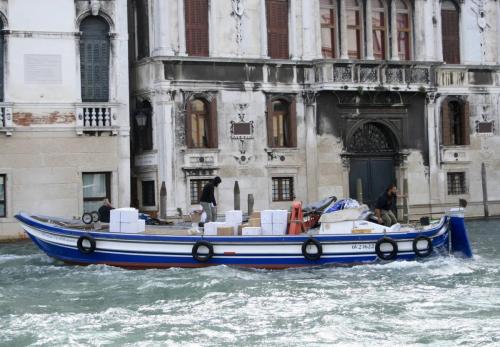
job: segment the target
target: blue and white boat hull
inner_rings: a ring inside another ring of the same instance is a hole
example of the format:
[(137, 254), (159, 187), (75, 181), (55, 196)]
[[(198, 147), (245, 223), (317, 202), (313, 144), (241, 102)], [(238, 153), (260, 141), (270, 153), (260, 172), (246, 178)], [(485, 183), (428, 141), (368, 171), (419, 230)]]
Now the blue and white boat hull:
[[(429, 240), (432, 244), (427, 255), (446, 255), (454, 250), (459, 251), (466, 256), (472, 256), (469, 245), (450, 245), (452, 239), (458, 239), (458, 242), (468, 242), (463, 220), (460, 216), (443, 217), (440, 222), (430, 228), (405, 232), (358, 234), (335, 234), (267, 236), (197, 236), (113, 233), (93, 230), (89, 231), (59, 225), (21, 212), (16, 217), (35, 244), (49, 256), (69, 263), (80, 264), (104, 264), (129, 268), (198, 267), (221, 265), (274, 269), (330, 265), (350, 265), (381, 262), (380, 246), (376, 243), (383, 238), (390, 238), (397, 246), (397, 252), (391, 260), (415, 260), (427, 252), (415, 252), (415, 242), (417, 238)], [(453, 224), (462, 225), (461, 236), (450, 237)], [(94, 244), (83, 247), (90, 239)], [(213, 253), (208, 255), (210, 247)]]

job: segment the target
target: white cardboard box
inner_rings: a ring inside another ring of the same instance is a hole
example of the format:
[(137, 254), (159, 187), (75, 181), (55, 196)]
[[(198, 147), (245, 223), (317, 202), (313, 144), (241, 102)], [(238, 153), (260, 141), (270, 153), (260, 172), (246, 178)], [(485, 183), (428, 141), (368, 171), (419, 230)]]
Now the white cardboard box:
[(136, 222), (139, 218), (138, 210), (134, 208), (120, 208), (120, 222), (125, 223), (132, 223)]
[(265, 210), (261, 211), (261, 224), (272, 224), (273, 222), (273, 210)]
[(273, 214), (272, 219), (273, 217), (272, 223), (275, 224), (286, 224), (288, 220), (288, 211), (286, 210), (273, 210)]
[(262, 223), (261, 225), (262, 231), (262, 235), (273, 235), (273, 224), (267, 223)]
[(120, 224), (119, 221), (117, 221), (113, 220), (109, 225), (109, 231), (112, 232), (117, 233), (121, 232)]
[(231, 210), (225, 212), (225, 221), (229, 224), (233, 225), (234, 224), (238, 225), (242, 223), (243, 219), (243, 214), (241, 210)]
[(245, 236), (258, 236), (262, 235), (262, 231), (260, 227), (246, 227), (242, 228), (242, 235)]
[(211, 236), (217, 236), (217, 229), (218, 227), (222, 227), (231, 226), (223, 222), (209, 222), (204, 224), (204, 235)]
[(138, 222), (138, 232), (142, 233), (145, 232), (146, 224), (144, 219), (139, 219)]
[(132, 223), (120, 223), (120, 232), (123, 233), (139, 233), (139, 226), (137, 221), (136, 221)]
[[(112, 209), (110, 212), (110, 224), (119, 223), (120, 223), (120, 219), (121, 213), (120, 209)], [(116, 232), (120, 232), (118, 231), (113, 231)], [(118, 229), (119, 231), (119, 228)]]
[(272, 234), (275, 235), (286, 235), (287, 229), (287, 225), (286, 223), (282, 223), (280, 224), (273, 224), (272, 229)]

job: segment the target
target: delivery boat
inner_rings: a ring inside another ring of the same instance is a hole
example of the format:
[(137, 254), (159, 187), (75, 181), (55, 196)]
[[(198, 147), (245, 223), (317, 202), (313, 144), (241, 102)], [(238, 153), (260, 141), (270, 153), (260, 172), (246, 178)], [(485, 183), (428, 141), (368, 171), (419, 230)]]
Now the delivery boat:
[[(438, 221), (428, 225), (402, 226), (398, 224), (388, 228), (371, 221), (365, 205), (335, 209), (339, 202), (333, 201), (321, 216), (319, 228), (304, 230), (302, 221), (292, 219), (302, 216), (292, 213), (291, 219), (283, 223), (283, 211), (260, 211), (260, 228), (255, 217), (253, 226), (238, 225), (241, 221), (241, 211), (231, 211), (226, 215), (230, 223), (223, 225), (206, 225), (203, 233), (196, 230), (185, 230), (181, 232), (158, 226), (146, 226), (138, 220), (137, 211), (132, 209), (118, 209), (112, 211), (111, 224), (98, 230), (79, 221), (20, 213), (16, 217), (35, 244), (49, 256), (73, 264), (104, 264), (132, 269), (177, 267), (190, 268), (220, 265), (272, 269), (334, 265), (352, 265), (402, 260), (416, 260), (438, 255), (458, 255), (468, 258), (473, 256), (464, 221), (464, 210), (460, 208), (452, 209)], [(275, 213), (278, 217), (277, 224), (272, 221)]]

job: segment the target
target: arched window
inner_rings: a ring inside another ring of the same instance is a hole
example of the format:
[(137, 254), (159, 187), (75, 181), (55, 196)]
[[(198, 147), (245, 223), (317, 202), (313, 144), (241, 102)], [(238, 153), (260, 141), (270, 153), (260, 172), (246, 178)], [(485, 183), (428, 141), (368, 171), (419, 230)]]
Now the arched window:
[(361, 59), (362, 43), (362, 11), (361, 4), (359, 0), (346, 0), (346, 10), (347, 36), (347, 40), (348, 54), (349, 58), (354, 59)]
[(136, 10), (136, 36), (137, 54), (137, 58), (139, 59), (150, 56), (149, 47), (149, 23), (148, 0), (138, 0), (135, 2)]
[(110, 54), (109, 25), (102, 17), (92, 16), (83, 20), (80, 26), (81, 35), (80, 44), (81, 91), (82, 102), (107, 102), (109, 99), (109, 64)]
[(268, 43), (268, 56), (274, 59), (289, 59), (288, 34), (288, 0), (266, 0), (266, 13), (267, 21)]
[(386, 42), (387, 28), (387, 9), (383, 0), (374, 0), (372, 4), (372, 14), (373, 36), (373, 52), (375, 59), (383, 60), (386, 59)]
[(459, 16), (458, 8), (456, 6), (453, 1), (447, 0), (442, 3), (441, 12), (442, 39), (443, 61), (449, 64), (459, 64), (460, 62)]
[(209, 56), (209, 30), (208, 7), (208, 0), (185, 0), (184, 3), (186, 39), (186, 50), (189, 56)]
[(1, 20), (0, 21), (0, 101), (4, 101), (4, 41), (3, 28), (3, 24)]
[(336, 58), (336, 46), (337, 40), (336, 36), (337, 30), (337, 0), (320, 0), (321, 33), (322, 45), (322, 51), (323, 57), (328, 58)]
[(269, 99), (268, 102), (267, 127), (268, 137), (268, 146), (272, 148), (279, 147), (297, 147), (297, 126), (295, 106), (295, 100), (290, 101), (283, 99)]
[(189, 101), (187, 105), (186, 120), (186, 140), (188, 148), (217, 148), (218, 146), (217, 130), (216, 99), (209, 103), (207, 100), (200, 98), (194, 98)]
[(136, 142), (138, 146), (140, 151), (145, 151), (153, 149), (153, 130), (152, 107), (148, 100), (146, 100), (139, 104), (137, 109), (135, 113), (135, 135), (137, 140)]
[(410, 54), (411, 22), (411, 11), (409, 6), (407, 2), (403, 0), (396, 0), (396, 13), (397, 29), (398, 51), (399, 56), (400, 60), (410, 60)]
[(463, 102), (456, 99), (452, 99), (448, 98), (443, 101), (442, 108), (442, 137), (443, 145), (467, 145), (470, 143), (469, 132), (469, 106), (468, 102)]

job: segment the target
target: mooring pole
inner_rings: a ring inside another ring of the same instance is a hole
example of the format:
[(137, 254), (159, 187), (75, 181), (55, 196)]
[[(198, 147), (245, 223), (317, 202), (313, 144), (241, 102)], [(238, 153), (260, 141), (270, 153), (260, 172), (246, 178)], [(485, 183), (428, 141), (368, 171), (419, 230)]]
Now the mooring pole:
[(484, 161), (481, 166), (482, 189), (483, 195), (483, 199), (484, 215), (485, 217), (489, 217), (488, 197), (487, 192), (487, 186), (486, 169)]
[(167, 195), (166, 186), (164, 181), (162, 181), (162, 183), (160, 191), (160, 219), (166, 219), (167, 217)]
[(235, 181), (234, 188), (234, 210), (240, 210), (240, 191), (238, 181)]
[(248, 194), (248, 216), (250, 217), (252, 215), (253, 211), (254, 203), (254, 199), (253, 194)]
[(408, 184), (408, 179), (405, 178), (403, 181), (403, 219), (404, 223), (409, 223), (409, 217), (408, 198), (409, 193)]
[(363, 190), (361, 177), (356, 180), (356, 196), (359, 203), (363, 203)]

